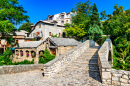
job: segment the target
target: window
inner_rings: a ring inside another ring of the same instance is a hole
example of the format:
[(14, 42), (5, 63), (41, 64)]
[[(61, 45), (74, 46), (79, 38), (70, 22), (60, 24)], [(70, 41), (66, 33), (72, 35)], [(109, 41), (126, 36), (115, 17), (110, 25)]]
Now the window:
[(35, 37), (35, 33), (33, 33), (33, 37)]
[(27, 49), (26, 53), (26, 57), (29, 57), (29, 51)]
[(36, 53), (33, 51), (31, 51), (31, 54), (32, 58), (36, 57)]
[(17, 45), (19, 42), (19, 40), (16, 40)]
[(19, 52), (20, 51), (16, 50), (16, 55), (19, 56)]
[(64, 24), (64, 21), (61, 21), (62, 24)]
[(0, 39), (0, 43), (1, 45), (1, 41)]
[(40, 32), (37, 32), (37, 38), (40, 34)]
[(23, 52), (24, 51), (20, 50), (20, 55), (23, 56)]
[(63, 33), (63, 38), (67, 37), (66, 36), (66, 33), (64, 31)]
[(42, 30), (41, 32), (41, 37), (43, 37)]
[(49, 36), (51, 36), (51, 32), (49, 32)]
[(68, 20), (65, 21), (68, 22)]
[(59, 37), (61, 37), (61, 33), (59, 33)]
[(39, 28), (41, 28), (41, 24), (40, 23)]

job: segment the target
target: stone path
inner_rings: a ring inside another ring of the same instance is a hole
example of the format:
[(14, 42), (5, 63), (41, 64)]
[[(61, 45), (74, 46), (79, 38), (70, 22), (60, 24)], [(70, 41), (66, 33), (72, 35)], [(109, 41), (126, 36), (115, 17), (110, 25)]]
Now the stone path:
[(26, 72), (20, 73), (10, 74), (0, 75), (0, 86), (102, 86), (100, 77), (99, 72), (98, 65), (98, 56), (97, 52), (98, 48), (90, 48), (87, 50), (79, 57), (70, 64), (63, 70), (57, 73), (52, 77), (46, 77), (42, 75), (43, 71), (38, 70)]

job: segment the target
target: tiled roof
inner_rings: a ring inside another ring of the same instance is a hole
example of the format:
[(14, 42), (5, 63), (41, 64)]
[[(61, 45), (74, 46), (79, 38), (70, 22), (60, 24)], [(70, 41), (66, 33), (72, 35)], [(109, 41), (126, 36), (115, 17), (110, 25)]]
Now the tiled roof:
[(57, 46), (76, 46), (80, 44), (82, 43), (75, 40), (76, 39), (68, 38), (59, 38), (53, 37), (49, 37), (53, 43), (54, 42)]
[(25, 35), (27, 32), (28, 34), (28, 32), (24, 30), (22, 30), (14, 32), (17, 34), (15, 35)]
[[(20, 43), (19, 44), (19, 48), (35, 48), (39, 46), (40, 44), (44, 42), (44, 40), (40, 41), (27, 41)], [(18, 48), (18, 47), (17, 46), (17, 48)]]

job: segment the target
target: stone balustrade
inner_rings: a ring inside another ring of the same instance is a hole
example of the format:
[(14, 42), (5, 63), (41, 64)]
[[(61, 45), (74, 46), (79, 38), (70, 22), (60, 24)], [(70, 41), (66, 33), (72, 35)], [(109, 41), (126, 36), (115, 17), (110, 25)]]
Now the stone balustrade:
[(63, 54), (58, 57), (57, 57), (51, 61), (45, 64), (44, 67), (44, 75), (47, 76), (52, 76), (57, 72), (64, 69), (65, 66), (66, 68), (66, 64), (67, 65), (81, 55), (86, 49), (90, 47), (89, 44), (90, 46), (90, 41), (92, 40), (88, 40), (83, 43), (79, 45), (74, 48)]
[(17, 73), (21, 72), (30, 71), (38, 69), (43, 69), (44, 65), (45, 64), (32, 64), (28, 65), (14, 65), (4, 66), (0, 66), (0, 74), (4, 74), (13, 73)]
[(113, 53), (112, 43), (110, 39), (107, 39), (101, 47), (99, 51), (98, 52), (99, 57), (98, 60), (99, 69), (103, 85), (107, 86), (108, 85), (123, 86), (130, 86), (130, 71), (118, 70), (112, 69), (109, 62), (111, 60), (113, 63), (112, 59)]

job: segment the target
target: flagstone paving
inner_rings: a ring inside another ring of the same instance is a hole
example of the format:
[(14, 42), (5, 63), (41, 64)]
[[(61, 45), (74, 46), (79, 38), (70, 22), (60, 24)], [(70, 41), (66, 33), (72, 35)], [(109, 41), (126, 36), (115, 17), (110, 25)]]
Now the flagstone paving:
[(91, 48), (89, 49), (88, 49), (79, 57), (71, 63), (63, 70), (56, 73), (53, 77), (49, 77), (43, 76), (43, 71), (39, 70), (25, 72), (12, 74), (6, 74), (0, 75), (0, 86), (102, 86), (101, 81), (101, 80), (98, 67), (98, 53), (97, 55), (98, 48)]

